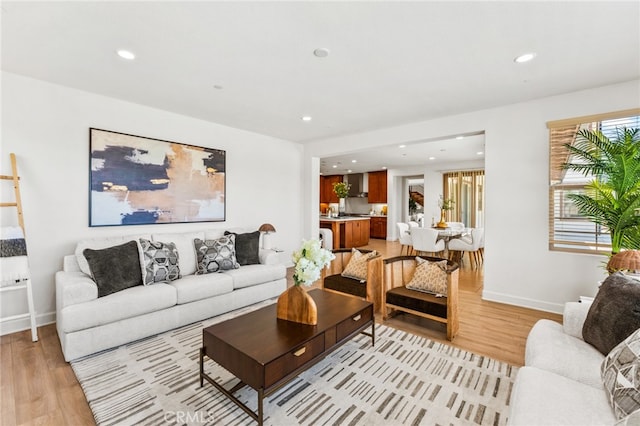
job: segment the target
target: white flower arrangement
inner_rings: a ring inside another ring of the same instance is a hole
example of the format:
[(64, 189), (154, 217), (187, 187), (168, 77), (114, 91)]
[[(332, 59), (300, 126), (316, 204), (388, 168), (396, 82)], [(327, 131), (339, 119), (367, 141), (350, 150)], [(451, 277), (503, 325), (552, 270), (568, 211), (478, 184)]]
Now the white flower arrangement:
[(301, 248), (293, 253), (292, 257), (295, 267), (293, 276), (295, 285), (303, 284), (309, 287), (314, 282), (320, 278), (321, 269), (329, 264), (331, 260), (335, 259), (335, 255), (328, 250), (321, 248), (320, 240), (304, 240)]

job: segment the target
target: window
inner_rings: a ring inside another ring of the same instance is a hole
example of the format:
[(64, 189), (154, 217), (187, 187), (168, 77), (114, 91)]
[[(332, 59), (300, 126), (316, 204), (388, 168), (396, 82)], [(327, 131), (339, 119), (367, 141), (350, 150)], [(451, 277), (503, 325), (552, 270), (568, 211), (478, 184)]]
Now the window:
[(444, 173), (443, 177), (444, 191), (444, 198), (454, 200), (453, 210), (446, 212), (446, 221), (462, 222), (468, 227), (484, 227), (484, 170), (478, 171), (460, 171)]
[(640, 128), (640, 108), (612, 113), (551, 122), (547, 123), (549, 130), (550, 151), (549, 180), (549, 249), (554, 250), (594, 253), (611, 253), (611, 242), (610, 235), (607, 229), (580, 215), (577, 208), (569, 198), (568, 193), (585, 193), (585, 185), (594, 178), (590, 176), (585, 176), (577, 172), (562, 169), (562, 164), (568, 162), (577, 162), (571, 156), (565, 145), (575, 143), (578, 131), (583, 129), (598, 130), (610, 138), (616, 138), (617, 128)]

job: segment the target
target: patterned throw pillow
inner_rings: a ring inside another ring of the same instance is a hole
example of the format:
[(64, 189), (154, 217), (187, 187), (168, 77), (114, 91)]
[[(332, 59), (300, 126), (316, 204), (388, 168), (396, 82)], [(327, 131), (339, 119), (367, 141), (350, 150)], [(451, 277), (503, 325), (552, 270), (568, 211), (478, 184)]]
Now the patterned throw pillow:
[(180, 273), (178, 252), (174, 243), (165, 243), (157, 241), (152, 241), (141, 238), (140, 241), (143, 252), (144, 264), (144, 275), (143, 279), (144, 285), (148, 285), (159, 282), (169, 282), (177, 279), (181, 277)]
[(406, 288), (433, 294), (437, 295), (447, 296), (447, 271), (446, 273), (447, 264), (446, 260), (435, 262), (428, 261), (419, 257), (416, 257), (417, 265), (412, 278), (410, 282), (406, 284)]
[(640, 327), (623, 341), (619, 344), (606, 356), (601, 365), (601, 375), (606, 393), (610, 403), (613, 408), (617, 418), (622, 419), (640, 410)]
[(225, 270), (238, 269), (240, 266), (236, 259), (235, 250), (235, 234), (229, 234), (213, 240), (208, 240), (194, 239), (194, 244), (197, 256), (197, 269), (195, 274), (206, 274), (216, 272), (221, 272)]
[(344, 277), (356, 279), (362, 281), (366, 281), (367, 277), (367, 261), (377, 255), (377, 251), (372, 251), (368, 253), (363, 253), (353, 247), (351, 257), (348, 264), (343, 271), (341, 275)]

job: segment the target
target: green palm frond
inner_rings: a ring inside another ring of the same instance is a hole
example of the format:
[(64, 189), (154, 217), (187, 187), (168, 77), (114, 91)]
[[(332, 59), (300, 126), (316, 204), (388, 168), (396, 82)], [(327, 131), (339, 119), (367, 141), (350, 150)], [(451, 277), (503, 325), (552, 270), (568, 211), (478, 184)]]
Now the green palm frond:
[(621, 248), (632, 248), (636, 249), (640, 247), (640, 216), (635, 216), (635, 210), (640, 208), (640, 129), (617, 129), (616, 139), (610, 139), (599, 131), (581, 130), (575, 143), (565, 145), (575, 160), (562, 165), (563, 169), (572, 170), (595, 179), (585, 186), (585, 194), (569, 194), (568, 198), (574, 202), (580, 214), (607, 228), (611, 234), (613, 253), (617, 253)]

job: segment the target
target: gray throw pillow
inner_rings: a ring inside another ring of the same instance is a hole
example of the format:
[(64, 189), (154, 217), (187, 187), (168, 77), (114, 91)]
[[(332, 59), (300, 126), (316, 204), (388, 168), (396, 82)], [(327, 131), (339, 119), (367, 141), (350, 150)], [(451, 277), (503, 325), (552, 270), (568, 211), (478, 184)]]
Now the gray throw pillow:
[(225, 231), (224, 235), (228, 235), (232, 234), (235, 235), (235, 253), (238, 264), (242, 266), (260, 263), (259, 254), (259, 244), (260, 232), (256, 231), (248, 233), (241, 233), (241, 234)]
[(194, 245), (197, 256), (197, 266), (196, 275), (205, 274), (227, 270), (236, 269), (240, 267), (236, 259), (235, 252), (235, 235), (231, 234), (212, 240), (208, 240), (194, 239)]
[(181, 277), (178, 252), (174, 242), (167, 243), (156, 241), (152, 241), (141, 238), (140, 241), (143, 252), (145, 270), (144, 279), (144, 284), (148, 285), (159, 282), (163, 282), (168, 283)]
[(640, 412), (640, 329), (638, 329), (619, 344), (606, 356), (601, 365), (601, 376), (603, 381), (603, 385), (610, 403), (618, 419), (622, 419), (636, 412)]
[(88, 262), (93, 280), (96, 282), (98, 289), (98, 297), (102, 297), (128, 288), (142, 284), (142, 277), (139, 259), (138, 245), (134, 240), (120, 245), (98, 250), (86, 248), (82, 253)]
[(612, 349), (640, 327), (640, 283), (618, 272), (607, 277), (601, 286), (589, 310), (582, 329), (583, 339), (600, 351), (603, 355), (607, 355)]

